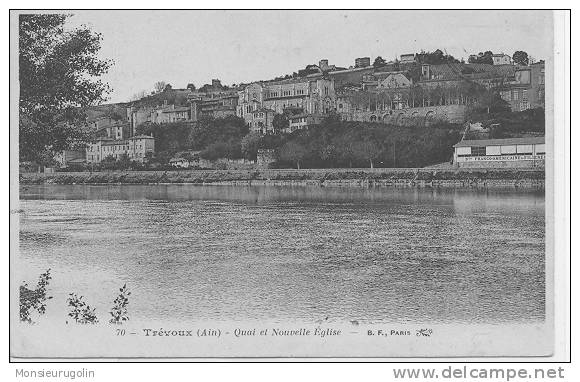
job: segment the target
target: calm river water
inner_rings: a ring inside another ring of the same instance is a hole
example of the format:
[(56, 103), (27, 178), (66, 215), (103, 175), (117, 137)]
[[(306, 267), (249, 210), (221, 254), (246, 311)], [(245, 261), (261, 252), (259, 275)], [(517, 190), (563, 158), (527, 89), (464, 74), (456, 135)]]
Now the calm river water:
[(176, 319), (180, 320), (357, 321), (365, 323), (388, 322), (437, 322), (494, 323), (543, 321), (545, 306), (544, 193), (534, 193), (340, 188), (165, 185), (147, 186), (26, 185), (20, 188), (20, 239), (21, 280), (34, 285), (39, 274), (50, 267), (53, 274), (46, 317), (61, 320), (66, 316), (66, 296), (71, 292), (82, 294), (104, 319), (119, 287), (126, 283), (131, 290), (130, 313), (133, 318), (151, 320)]

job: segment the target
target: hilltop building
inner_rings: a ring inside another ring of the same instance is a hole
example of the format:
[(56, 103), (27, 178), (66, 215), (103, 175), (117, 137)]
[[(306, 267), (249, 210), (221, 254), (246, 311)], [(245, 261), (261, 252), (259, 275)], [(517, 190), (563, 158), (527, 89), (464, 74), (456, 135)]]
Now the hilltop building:
[(492, 55), (493, 65), (510, 65), (512, 64), (512, 60), (510, 56), (502, 53), (500, 54), (494, 54)]
[(544, 61), (540, 61), (529, 66), (516, 68), (513, 80), (505, 83), (499, 88), (501, 98), (507, 102), (510, 106), (512, 111), (523, 111), (532, 108), (545, 107), (545, 65)]
[(368, 67), (371, 65), (370, 61), (370, 57), (363, 57), (359, 58), (356, 58), (355, 61), (355, 67), (357, 68), (361, 68)]
[(265, 125), (266, 132), (272, 130), (268, 127), (269, 121), (263, 120), (264, 116), (272, 114), (283, 114), (286, 109), (302, 110), (305, 114), (327, 114), (333, 111), (336, 95), (334, 88), (334, 82), (330, 79), (323, 76), (308, 77), (268, 82), (257, 82), (249, 85), (238, 94), (237, 115), (245, 120), (252, 131), (262, 131)]

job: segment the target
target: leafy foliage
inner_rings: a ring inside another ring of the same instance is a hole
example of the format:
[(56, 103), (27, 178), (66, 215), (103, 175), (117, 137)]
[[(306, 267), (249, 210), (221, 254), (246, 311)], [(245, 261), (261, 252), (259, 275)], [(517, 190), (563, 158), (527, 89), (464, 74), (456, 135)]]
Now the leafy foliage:
[(451, 55), (445, 53), (439, 49), (432, 52), (422, 51), (416, 55), (417, 61), (422, 64), (429, 64), (433, 65), (449, 63), (460, 63), (457, 59)]
[(43, 315), (46, 311), (46, 301), (53, 298), (51, 296), (47, 296), (47, 288), (52, 277), (50, 275), (50, 269), (40, 275), (39, 280), (35, 289), (30, 289), (26, 283), (22, 284), (20, 287), (20, 294), (19, 298), (20, 302), (20, 320), (24, 322), (32, 323), (31, 314), (31, 310), (35, 309), (39, 315)]
[(438, 126), (430, 128), (405, 127), (375, 124), (366, 122), (343, 122), (330, 117), (321, 125), (282, 136), (278, 146), (281, 166), (287, 165), (311, 168), (346, 167), (422, 167), (432, 164), (448, 161), (452, 155), (453, 151), (452, 145), (459, 141), (461, 127), (447, 123), (442, 123)]
[(471, 117), (473, 121), (480, 121), (484, 127), (488, 127), (490, 131), (490, 138), (502, 138), (519, 137), (529, 135), (545, 135), (545, 112), (543, 108), (536, 108), (518, 112), (510, 112), (502, 111), (498, 112), (475, 114)]
[(527, 66), (529, 63), (529, 58), (527, 52), (523, 51), (517, 51), (513, 54), (512, 59), (515, 63), (520, 65)]
[(222, 158), (237, 159), (241, 157), (241, 149), (239, 143), (232, 140), (225, 142), (217, 142), (209, 144), (205, 149), (201, 151), (200, 156), (205, 159), (210, 160), (216, 160)]
[(292, 162), (296, 163), (297, 168), (300, 169), (300, 163), (309, 153), (306, 147), (300, 143), (295, 141), (289, 141), (283, 145), (280, 149), (279, 154), (281, 160), (286, 161)]
[(289, 127), (289, 121), (287, 117), (285, 115), (276, 113), (278, 114), (275, 114), (273, 119), (272, 121), (272, 125), (274, 129), (274, 131), (279, 132), (280, 132)]
[(377, 68), (385, 65), (386, 63), (386, 62), (381, 56), (377, 56), (379, 57), (376, 57), (373, 63), (373, 67)]
[(96, 308), (91, 309), (89, 305), (83, 300), (83, 296), (78, 296), (74, 293), (70, 293), (67, 302), (71, 310), (68, 314), (68, 316), (75, 320), (76, 323), (81, 324), (94, 324), (98, 323), (98, 319), (95, 312)]
[(47, 150), (55, 152), (68, 148), (75, 141), (87, 139), (87, 134), (75, 126), (84, 121), (84, 115), (80, 108), (104, 101), (110, 87), (97, 78), (107, 72), (113, 62), (109, 60), (102, 60), (97, 57), (102, 39), (101, 35), (83, 26), (70, 31), (64, 29), (65, 22), (69, 15), (55, 14), (24, 14), (19, 16), (19, 73), (20, 95), (19, 103), (20, 119), (19, 131), (20, 147), (20, 157), (25, 160), (37, 160), (39, 154)]
[(212, 143), (219, 142), (235, 141), (239, 142), (248, 132), (248, 128), (243, 119), (235, 116), (229, 116), (225, 118), (207, 118), (201, 119), (193, 130), (191, 130), (188, 141), (189, 147), (196, 150), (202, 150)]
[(261, 135), (255, 132), (252, 132), (243, 137), (241, 141), (241, 150), (244, 157), (249, 160), (257, 160), (257, 152), (260, 147), (260, 143), (262, 139)]
[(235, 159), (242, 157), (241, 139), (248, 133), (248, 129), (243, 119), (233, 116), (223, 118), (204, 118), (196, 123), (188, 122), (180, 122), (161, 124), (146, 123), (137, 127), (137, 133), (155, 136), (156, 160), (160, 163), (164, 164), (168, 162), (172, 155), (179, 151), (194, 150), (202, 151), (201, 156), (206, 159), (230, 158)]
[(131, 294), (125, 283), (122, 288), (119, 289), (119, 295), (115, 298), (113, 307), (110, 312), (112, 318), (108, 321), (113, 324), (121, 324), (124, 322), (129, 320), (127, 307), (129, 303), (129, 297)]
[(469, 64), (470, 63), (487, 64), (493, 64), (493, 60), (492, 55), (493, 57), (493, 52), (491, 51), (486, 51), (484, 52), (480, 52), (476, 55), (470, 55), (468, 59)]
[(166, 87), (166, 83), (163, 81), (159, 81), (154, 84), (154, 91), (157, 93), (163, 92), (164, 91)]

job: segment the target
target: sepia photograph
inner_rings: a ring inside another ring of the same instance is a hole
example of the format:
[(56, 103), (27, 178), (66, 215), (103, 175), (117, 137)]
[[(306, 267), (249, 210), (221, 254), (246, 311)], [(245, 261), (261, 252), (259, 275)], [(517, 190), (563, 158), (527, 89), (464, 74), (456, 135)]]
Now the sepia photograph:
[(554, 156), (554, 139), (564, 128), (554, 124), (554, 11), (542, 10), (10, 10), (10, 358), (19, 361), (34, 359), (289, 358), (374, 357), (549, 357), (555, 352), (554, 290)]

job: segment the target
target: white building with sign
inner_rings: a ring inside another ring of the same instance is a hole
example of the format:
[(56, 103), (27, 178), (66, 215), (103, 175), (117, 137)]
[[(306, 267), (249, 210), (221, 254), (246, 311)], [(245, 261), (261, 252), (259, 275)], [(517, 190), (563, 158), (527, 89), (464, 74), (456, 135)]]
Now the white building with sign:
[(454, 145), (454, 166), (461, 168), (543, 168), (545, 165), (545, 137), (527, 137), (525, 138), (513, 138), (481, 140), (464, 140)]

